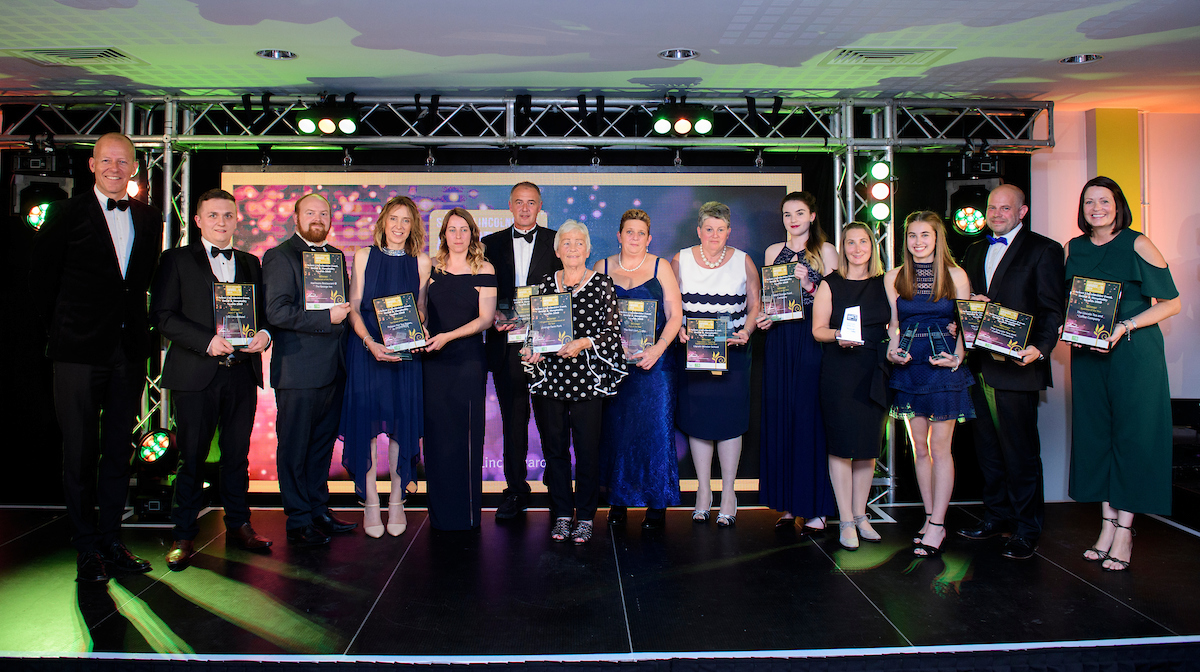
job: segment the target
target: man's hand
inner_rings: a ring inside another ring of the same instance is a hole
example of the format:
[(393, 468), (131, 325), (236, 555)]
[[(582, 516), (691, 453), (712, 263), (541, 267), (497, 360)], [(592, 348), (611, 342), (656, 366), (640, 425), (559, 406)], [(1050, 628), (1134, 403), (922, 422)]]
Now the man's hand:
[(1036, 346), (1030, 346), (1016, 353), (1018, 358), (1018, 365), (1025, 366), (1034, 362), (1042, 358), (1042, 353)]
[(350, 312), (350, 303), (342, 303), (334, 306), (329, 309), (330, 313), (330, 318), (331, 324), (339, 324), (346, 319)]
[(235, 349), (226, 339), (218, 335), (214, 335), (207, 349), (207, 354), (216, 357), (222, 357), (233, 353)]
[(253, 354), (263, 352), (269, 345), (271, 341), (268, 333), (263, 331), (258, 331), (252, 339), (249, 345), (245, 348), (245, 352)]

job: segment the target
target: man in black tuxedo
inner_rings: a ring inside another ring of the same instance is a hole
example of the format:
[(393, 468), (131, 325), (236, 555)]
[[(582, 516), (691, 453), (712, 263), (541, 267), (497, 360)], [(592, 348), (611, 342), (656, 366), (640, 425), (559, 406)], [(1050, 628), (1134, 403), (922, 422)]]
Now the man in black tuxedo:
[[(220, 490), (228, 541), (251, 551), (266, 551), (273, 542), (257, 534), (250, 525), (250, 510), (246, 501), (248, 485), (248, 453), (256, 406), (256, 388), (262, 386), (261, 354), (271, 342), (266, 328), (260, 263), (254, 255), (233, 248), (232, 239), (237, 227), (237, 209), (233, 195), (215, 188), (200, 195), (195, 221), (201, 235), (186, 246), (164, 252), (152, 285), (150, 316), (159, 333), (170, 341), (161, 376), (162, 387), (170, 389), (180, 458), (175, 478), (172, 511), (174, 541), (165, 558), (170, 569), (183, 570), (194, 553), (193, 541), (199, 532), (197, 517), (203, 501), (203, 468), (215, 431), (220, 428)], [(243, 349), (237, 349), (216, 330), (214, 307), (214, 283), (251, 284), (254, 292), (257, 332)]]
[(992, 234), (968, 247), (963, 264), (973, 288), (973, 299), (991, 301), (1034, 316), (1028, 344), (1014, 359), (975, 349), (969, 364), (979, 383), (971, 388), (977, 413), (973, 434), (980, 467), (984, 477), (984, 519), (975, 527), (959, 530), (960, 535), (969, 539), (983, 539), (1006, 533), (1011, 534), (1002, 553), (1011, 560), (1032, 558), (1042, 529), (1044, 513), (1043, 477), (1036, 409), (1040, 391), (1052, 385), (1048, 356), (1058, 339), (1064, 316), (1064, 252), (1057, 242), (1029, 230), (1021, 223), (1028, 211), (1023, 192), (1013, 185), (1001, 185), (988, 194), (987, 221)]
[(331, 214), (328, 200), (313, 192), (300, 198), (294, 205), (295, 235), (264, 254), (263, 271), (266, 288), (266, 316), (274, 342), (271, 360), (271, 381), (276, 393), (277, 472), (287, 523), (288, 542), (306, 547), (327, 544), (332, 533), (350, 531), (358, 524), (336, 519), (328, 512), (328, 475), (340, 420), (345, 380), (343, 358), (349, 302), (321, 310), (306, 310), (302, 257), (302, 251), (323, 251), (343, 257), (343, 287), (349, 287), (342, 251), (324, 243), (330, 230)]
[(162, 217), (156, 209), (127, 198), (127, 185), (137, 166), (132, 141), (117, 132), (100, 136), (88, 164), (95, 177), (94, 189), (50, 206), (45, 222), (33, 239), (32, 291), (40, 319), (48, 335), (47, 356), (52, 360), (55, 409), (63, 438), (65, 499), (77, 556), (77, 581), (106, 582), (111, 571), (149, 572), (150, 563), (132, 554), (120, 540), (120, 529), (128, 488), (133, 434), (150, 348), (145, 297), (162, 247)]
[[(512, 329), (493, 326), (487, 331), (486, 344), (488, 367), (491, 371), (501, 413), (503, 429), (503, 457), (506, 486), (503, 501), (496, 511), (496, 518), (502, 520), (514, 518), (527, 507), (530, 490), (527, 481), (528, 427), (531, 409), (527, 378), (520, 359), (520, 343), (509, 344), (507, 331)], [(512, 306), (516, 287), (535, 284), (545, 276), (563, 268), (553, 248), (555, 230), (537, 226), (537, 218), (542, 205), (540, 188), (531, 182), (520, 182), (510, 190), (510, 209), (514, 218), (514, 226), (482, 238), (488, 259), (496, 269), (498, 306)]]

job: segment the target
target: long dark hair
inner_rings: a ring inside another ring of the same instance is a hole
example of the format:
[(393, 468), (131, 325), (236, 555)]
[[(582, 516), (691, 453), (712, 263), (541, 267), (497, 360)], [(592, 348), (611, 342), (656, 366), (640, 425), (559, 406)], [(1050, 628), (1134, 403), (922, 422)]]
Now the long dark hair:
[(814, 270), (823, 276), (826, 272), (821, 254), (822, 248), (827, 241), (826, 235), (820, 226), (817, 214), (817, 199), (810, 193), (805, 191), (789, 192), (780, 203), (781, 212), (786, 203), (794, 201), (804, 203), (813, 217), (809, 230), (804, 252), (805, 262)]
[(1084, 195), (1089, 187), (1101, 187), (1107, 189), (1113, 194), (1116, 211), (1113, 231), (1114, 235), (1132, 224), (1133, 218), (1131, 209), (1126, 198), (1118, 184), (1113, 180), (1105, 176), (1098, 176), (1093, 178), (1086, 183), (1080, 193), (1077, 220), (1078, 228), (1084, 233), (1090, 236), (1094, 227), (1088, 223), (1084, 213)]

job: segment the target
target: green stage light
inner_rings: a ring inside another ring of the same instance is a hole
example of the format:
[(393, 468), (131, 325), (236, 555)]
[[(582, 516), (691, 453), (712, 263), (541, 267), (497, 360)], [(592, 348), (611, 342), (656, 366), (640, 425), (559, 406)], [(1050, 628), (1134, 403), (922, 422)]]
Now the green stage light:
[[(44, 223), (51, 203), (68, 198), (69, 194), (64, 187), (69, 188), (69, 178), (37, 176), (29, 178), (28, 186), (20, 188), (17, 198), (17, 208), (16, 212), (22, 214), (25, 222), (34, 230), (38, 230)], [(17, 176), (17, 180), (24, 176)]]
[(714, 115), (713, 110), (702, 105), (685, 103), (665, 103), (653, 112), (652, 131), (658, 135), (690, 136), (695, 135), (708, 135), (714, 131)]
[(953, 217), (953, 221), (956, 228), (960, 231), (969, 235), (977, 234), (983, 230), (986, 224), (986, 218), (984, 214), (976, 208), (968, 206), (969, 207), (960, 208), (955, 211)]
[(347, 117), (341, 119), (338, 123), (338, 128), (343, 134), (350, 135), (354, 134), (357, 130), (357, 122), (351, 118)]
[(870, 218), (878, 222), (888, 221), (891, 217), (891, 201), (893, 190), (891, 182), (891, 167), (887, 161), (876, 161), (867, 166), (866, 177), (867, 208)]
[(889, 178), (891, 174), (890, 164), (885, 161), (877, 161), (869, 166), (868, 173), (873, 180), (885, 180)]
[(305, 117), (297, 119), (297, 126), (300, 133), (308, 135), (316, 132), (316, 122), (310, 118)]
[(665, 117), (659, 117), (661, 118), (656, 118), (653, 124), (653, 128), (654, 132), (660, 135), (664, 135), (670, 132), (672, 127), (671, 121)]
[(890, 217), (891, 211), (890, 206), (886, 203), (874, 203), (869, 210), (872, 218), (878, 221), (887, 221)]
[(26, 215), (26, 221), (29, 226), (35, 230), (39, 229), (44, 222), (49, 205), (48, 203), (44, 203), (33, 206)]
[(171, 447), (173, 439), (170, 433), (164, 430), (153, 430), (145, 434), (139, 442), (137, 455), (139, 460), (147, 464), (154, 464), (164, 457)]
[(713, 129), (713, 124), (712, 120), (705, 118), (697, 119), (694, 125), (694, 130), (701, 135), (705, 135), (711, 133)]
[(334, 135), (349, 136), (357, 133), (360, 120), (360, 113), (359, 106), (350, 101), (340, 103), (327, 101), (296, 111), (296, 128), (301, 135)]

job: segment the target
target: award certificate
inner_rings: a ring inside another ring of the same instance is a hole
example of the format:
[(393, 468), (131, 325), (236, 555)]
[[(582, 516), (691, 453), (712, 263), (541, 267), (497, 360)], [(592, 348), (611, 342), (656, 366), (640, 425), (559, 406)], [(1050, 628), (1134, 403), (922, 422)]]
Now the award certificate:
[(425, 346), (424, 331), (420, 323), (413, 293), (406, 293), (398, 295), (375, 298), (373, 302), (381, 333), (383, 344), (389, 351), (402, 351)]
[(535, 295), (530, 296), (530, 315), (529, 328), (532, 338), (532, 350), (536, 353), (556, 352), (565, 344), (573, 340), (572, 309), (572, 297), (570, 293)]
[(799, 279), (795, 276), (796, 262), (762, 267), (762, 280), (763, 312), (773, 321), (803, 319), (802, 292)]
[(302, 251), (302, 260), (305, 302), (305, 310), (324, 310), (347, 301), (344, 283), (344, 259), (342, 253), (332, 252), (324, 252)]
[(247, 346), (257, 332), (255, 305), (256, 301), (254, 285), (249, 283), (222, 283), (218, 282), (213, 284), (214, 290), (214, 300), (215, 322), (217, 334), (236, 347)]
[(724, 318), (713, 319), (709, 318), (687, 318), (686, 369), (695, 370), (724, 371), (728, 369), (726, 354), (728, 331), (728, 321)]
[(515, 288), (514, 300), (511, 309), (512, 324), (519, 325), (508, 333), (507, 343), (522, 343), (528, 338), (530, 317), (530, 297), (540, 294), (540, 286), (520, 286)]
[(983, 348), (1002, 355), (1015, 356), (1026, 347), (1033, 319), (1032, 315), (1004, 307), (994, 302), (987, 302), (975, 341), (976, 348)]
[(1121, 293), (1121, 282), (1097, 280), (1076, 276), (1073, 281), (1066, 311), (1062, 336), (1062, 340), (1107, 350), (1109, 346), (1108, 339), (1112, 334), (1117, 318), (1117, 310)]
[(656, 342), (656, 318), (658, 301), (648, 299), (618, 299), (621, 324), (621, 341), (630, 354), (639, 354)]
[(964, 300), (958, 299), (956, 303), (959, 319), (959, 323), (965, 348), (970, 349), (975, 347), (975, 341), (987, 302), (981, 301)]

